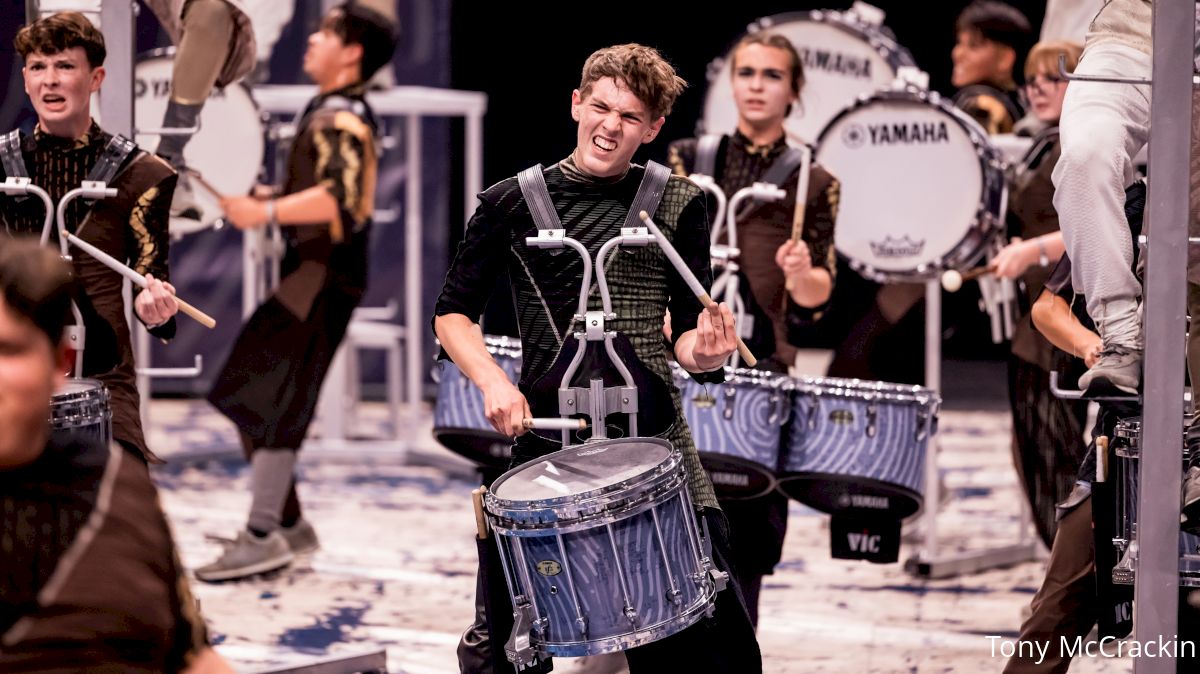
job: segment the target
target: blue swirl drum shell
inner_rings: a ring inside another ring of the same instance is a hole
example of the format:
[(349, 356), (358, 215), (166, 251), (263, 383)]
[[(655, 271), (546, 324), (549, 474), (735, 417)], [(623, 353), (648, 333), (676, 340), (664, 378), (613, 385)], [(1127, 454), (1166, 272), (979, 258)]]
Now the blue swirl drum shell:
[(534, 614), (533, 647), (552, 656), (572, 657), (625, 650), (675, 634), (699, 620), (715, 601), (715, 589), (709, 578), (679, 452), (662, 440), (639, 438), (599, 441), (563, 449), (509, 471), (495, 482), (485, 502), (500, 551), (514, 606), (529, 598)]
[(681, 393), (684, 414), (704, 466), (712, 480), (717, 496), (723, 499), (750, 499), (764, 495), (775, 488), (785, 427), (791, 412), (792, 379), (783, 375), (747, 369), (726, 368), (726, 382), (718, 384), (700, 384), (678, 365), (672, 364), (674, 381)]
[(51, 398), (49, 422), (52, 434), (57, 438), (82, 437), (104, 446), (111, 442), (111, 421), (112, 415), (109, 405), (109, 394), (104, 384), (97, 380), (84, 378), (82, 379), (67, 379)]
[[(438, 383), (438, 392), (434, 412), (433, 436), (442, 445), (483, 467), (503, 470), (508, 468), (511, 455), (511, 439), (495, 431), (486, 418), (482, 393), (452, 362), (446, 360), (435, 365)], [(485, 343), (500, 367), (514, 384), (519, 380), (521, 371), (521, 349), (519, 340), (507, 337), (485, 336)]]
[(824, 512), (900, 519), (916, 513), (921, 508), (924, 486), (926, 452), (930, 436), (935, 432), (940, 398), (930, 389), (879, 382), (831, 378), (805, 378), (796, 381), (784, 468), (779, 488), (791, 497)]
[[(1136, 580), (1137, 558), (1137, 514), (1139, 491), (1140, 419), (1127, 419), (1119, 422), (1114, 433), (1113, 445), (1116, 455), (1109, 478), (1116, 487), (1116, 521), (1114, 541), (1121, 559), (1113, 571), (1112, 581), (1117, 584), (1132, 585)], [(1179, 537), (1179, 585), (1187, 587), (1200, 587), (1200, 536), (1181, 531)], [(1186, 471), (1187, 465), (1186, 449), (1182, 455), (1181, 469)]]

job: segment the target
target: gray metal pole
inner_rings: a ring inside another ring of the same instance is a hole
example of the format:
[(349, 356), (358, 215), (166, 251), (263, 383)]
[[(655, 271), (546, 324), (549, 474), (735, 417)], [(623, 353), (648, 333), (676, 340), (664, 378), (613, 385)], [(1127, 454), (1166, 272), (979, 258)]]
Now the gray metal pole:
[[(1138, 515), (1139, 556), (1135, 592), (1135, 639), (1140, 643), (1174, 640), (1177, 635), (1181, 437), (1183, 412), (1185, 309), (1191, 101), (1195, 4), (1172, 0), (1153, 3), (1153, 73), (1148, 208), (1149, 236), (1144, 310), (1145, 340), (1145, 378)], [(1175, 658), (1136, 658), (1134, 668), (1135, 674), (1168, 674), (1176, 671)]]
[(100, 91), (100, 115), (101, 125), (108, 133), (121, 134), (133, 139), (134, 120), (133, 89), (135, 36), (134, 7), (132, 0), (105, 0), (101, 7), (101, 26), (109, 49), (105, 63), (106, 79)]

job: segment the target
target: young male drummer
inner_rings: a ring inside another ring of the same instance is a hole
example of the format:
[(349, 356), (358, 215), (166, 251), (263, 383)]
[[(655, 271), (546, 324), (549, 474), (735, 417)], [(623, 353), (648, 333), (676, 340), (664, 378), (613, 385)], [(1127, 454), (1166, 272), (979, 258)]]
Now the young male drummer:
[[(556, 446), (524, 431), (523, 418), (559, 416), (556, 404), (526, 401), (569, 341), (584, 267), (576, 252), (540, 250), (525, 242), (539, 231), (517, 176), (486, 189), (451, 266), (437, 304), (434, 329), (447, 354), (482, 391), (489, 420), (498, 431), (516, 438), (515, 464), (551, 452)], [(580, 85), (571, 96), (571, 115), (578, 125), (573, 154), (540, 171), (546, 194), (533, 187), (529, 194), (547, 196), (568, 235), (584, 244), (593, 259), (602, 244), (620, 233), (644, 178), (663, 180), (658, 207), (647, 209), (704, 286), (711, 285), (707, 212), (701, 190), (663, 167), (630, 164), (637, 147), (656, 138), (684, 83), (655, 49), (628, 43), (596, 51), (585, 62)], [(674, 356), (688, 372), (717, 372), (735, 347), (734, 318), (726, 306), (706, 312), (656, 246), (620, 251), (610, 263), (607, 275), (616, 319), (606, 325), (629, 339), (639, 368), (649, 369), (654, 385), (665, 389), (666, 439), (683, 452), (691, 495), (711, 533), (714, 560), (719, 568), (729, 569), (725, 522), (682, 416), (680, 398), (673, 386), (661, 329), (664, 314), (669, 307), (675, 324)], [(762, 671), (758, 645), (738, 589), (734, 584), (717, 595), (715, 614), (680, 633), (625, 652), (632, 673), (677, 671), (744, 674)], [(514, 387), (487, 351), (476, 326), (491, 288), (502, 274), (512, 283), (523, 348), (522, 381)], [(490, 671), (481, 654), (489, 644), (474, 637), (459, 647), (463, 672)], [(491, 634), (493, 649), (509, 635)], [(477, 623), (467, 637), (480, 633)], [(600, 307), (593, 293), (591, 307)]]
[(50, 435), (48, 421), (51, 396), (60, 384), (70, 357), (61, 340), (70, 302), (70, 267), (32, 237), (17, 239), (0, 237), (0, 552), (0, 670), (8, 674), (59, 672), (95, 672), (225, 674), (232, 671), (208, 645), (206, 632), (177, 559), (168, 525), (159, 507), (156, 491), (142, 462), (116, 445), (99, 444), (81, 436)]
[[(118, 191), (117, 196), (90, 203), (83, 198), (73, 201), (66, 211), (65, 228), (145, 276), (149, 286), (135, 295), (134, 313), (156, 338), (167, 340), (175, 335), (174, 316), (178, 309), (168, 277), (168, 213), (177, 176), (163, 160), (140, 150), (129, 140), (106, 133), (90, 118), (90, 97), (104, 82), (105, 42), (100, 32), (80, 13), (60, 13), (39, 20), (19, 30), (14, 45), (24, 60), (24, 85), (39, 119), (31, 135), (13, 130), (0, 141), (0, 177), (26, 177), (47, 192), (55, 206), (68, 191), (79, 187), (83, 180), (103, 179)], [(81, 290), (76, 299), (84, 321), (85, 343), (82, 376), (99, 379), (108, 389), (113, 417), (113, 438), (138, 455), (153, 460), (142, 431), (133, 352), (122, 291), (123, 277), (80, 250), (72, 248), (73, 265)], [(0, 196), (0, 223), (9, 234), (41, 234), (45, 209), (38, 197)], [(50, 239), (57, 245), (56, 229)]]
[[(788, 147), (784, 123), (798, 101), (805, 80), (801, 58), (788, 38), (778, 34), (756, 33), (743, 38), (734, 48), (731, 77), (739, 121), (733, 135), (716, 138), (683, 140), (671, 144), (669, 162), (678, 175), (708, 170), (729, 199), (740, 189), (762, 180), (775, 179), (788, 195), (780, 202), (751, 204), (737, 219), (737, 235), (741, 256), (738, 260), (752, 299), (773, 334), (774, 354), (760, 354), (760, 367), (787, 373), (796, 356), (798, 346), (789, 342), (788, 319), (816, 320), (831, 296), (836, 269), (833, 232), (840, 192), (840, 183), (821, 166), (811, 165), (805, 199), (797, 204), (798, 175), (801, 171), (799, 151)], [(752, 620), (757, 626), (759, 593), (764, 574), (770, 574), (780, 559), (787, 522), (787, 498), (777, 491), (767, 496), (747, 501), (722, 500), (721, 505), (730, 519), (733, 559)], [(800, 241), (791, 239), (796, 221), (804, 223)]]

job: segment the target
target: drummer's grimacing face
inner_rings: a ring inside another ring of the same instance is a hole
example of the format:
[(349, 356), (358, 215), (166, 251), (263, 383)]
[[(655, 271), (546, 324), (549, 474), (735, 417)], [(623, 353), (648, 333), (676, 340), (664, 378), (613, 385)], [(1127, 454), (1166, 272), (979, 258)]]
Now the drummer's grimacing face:
[(26, 57), (23, 72), (25, 90), (38, 116), (40, 124), (44, 130), (52, 134), (67, 137), (87, 128), (90, 121), (90, 96), (100, 88), (105, 72), (103, 67), (91, 68), (83, 47), (74, 47), (51, 54), (33, 52)]
[(581, 170), (598, 177), (608, 177), (620, 175), (627, 169), (637, 149), (655, 138), (665, 120), (662, 116), (653, 120), (646, 105), (625, 84), (610, 77), (604, 77), (591, 84), (585, 92), (576, 89), (572, 94), (571, 115), (577, 123), (577, 146), (574, 154), (575, 162)]
[(25, 464), (39, 456), (46, 442), (50, 400), (55, 390), (63, 381), (58, 368), (59, 351), (31, 321), (12, 310), (0, 295), (0, 432), (0, 470)]
[(750, 44), (742, 47), (735, 53), (732, 72), (732, 81), (735, 103), (739, 112), (739, 121), (750, 124), (756, 127), (781, 125), (787, 114), (788, 106), (797, 100), (790, 77), (790, 61), (788, 53), (781, 49), (759, 44)]

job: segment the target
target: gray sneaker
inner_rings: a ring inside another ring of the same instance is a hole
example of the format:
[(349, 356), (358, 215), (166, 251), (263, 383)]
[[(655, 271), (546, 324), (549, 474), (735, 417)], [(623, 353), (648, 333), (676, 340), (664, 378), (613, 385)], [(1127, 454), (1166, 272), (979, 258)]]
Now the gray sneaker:
[(1097, 363), (1079, 379), (1079, 388), (1091, 396), (1121, 393), (1136, 395), (1141, 381), (1142, 351), (1120, 345), (1104, 346)]
[(232, 543), (226, 546), (221, 556), (214, 562), (195, 570), (195, 576), (202, 581), (215, 582), (237, 579), (282, 568), (290, 564), (294, 558), (287, 542), (279, 531), (274, 531), (261, 539), (243, 529)]
[(294, 555), (299, 555), (314, 552), (321, 547), (313, 526), (306, 519), (299, 519), (292, 527), (281, 527), (279, 530)]
[(1193, 466), (1188, 468), (1184, 475), (1181, 490), (1181, 529), (1192, 534), (1200, 533), (1200, 467)]

